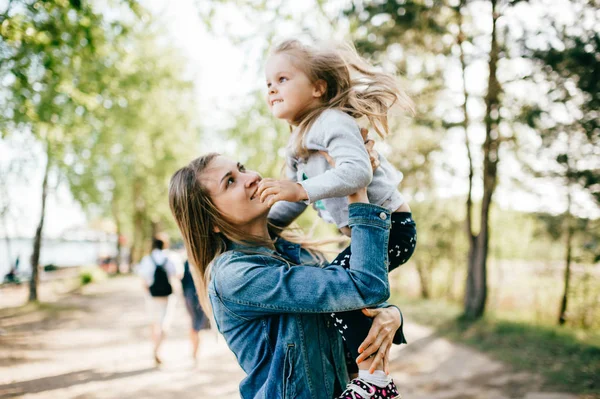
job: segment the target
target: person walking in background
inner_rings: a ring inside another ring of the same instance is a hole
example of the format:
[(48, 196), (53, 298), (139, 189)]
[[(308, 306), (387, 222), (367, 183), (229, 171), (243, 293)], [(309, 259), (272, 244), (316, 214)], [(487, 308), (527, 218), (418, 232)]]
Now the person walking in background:
[(162, 363), (159, 354), (159, 350), (168, 330), (172, 314), (175, 304), (175, 296), (173, 295), (174, 280), (181, 276), (181, 267), (173, 256), (167, 250), (169, 243), (168, 235), (161, 233), (153, 237), (152, 246), (152, 250), (150, 254), (145, 256), (138, 265), (137, 272), (142, 278), (144, 286), (147, 292), (146, 299), (147, 308), (151, 329), (154, 359), (157, 365)]
[(204, 329), (209, 327), (208, 319), (202, 310), (199, 301), (198, 296), (190, 270), (189, 261), (186, 260), (184, 264), (184, 273), (181, 281), (186, 308), (191, 320), (190, 337), (192, 348), (192, 358), (196, 362), (200, 340), (199, 334), (200, 330)]

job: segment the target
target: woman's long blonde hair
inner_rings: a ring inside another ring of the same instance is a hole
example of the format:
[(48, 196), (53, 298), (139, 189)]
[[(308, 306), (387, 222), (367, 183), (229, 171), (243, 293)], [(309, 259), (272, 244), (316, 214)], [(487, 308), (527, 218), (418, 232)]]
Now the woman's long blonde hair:
[(297, 120), (298, 126), (291, 148), (294, 153), (299, 156), (307, 156), (308, 152), (303, 143), (305, 134), (323, 111), (327, 109), (335, 108), (347, 113), (355, 118), (366, 117), (377, 133), (384, 139), (388, 133), (388, 113), (393, 106), (397, 106), (414, 114), (413, 102), (400, 87), (397, 78), (391, 74), (379, 71), (358, 55), (354, 47), (349, 44), (338, 44), (334, 46), (317, 48), (306, 45), (295, 39), (290, 39), (282, 42), (272, 50), (272, 55), (281, 54), (288, 55), (295, 66), (305, 73), (312, 83), (322, 81), (326, 83), (326, 89), (323, 95), (321, 104), (314, 108), (305, 111)]

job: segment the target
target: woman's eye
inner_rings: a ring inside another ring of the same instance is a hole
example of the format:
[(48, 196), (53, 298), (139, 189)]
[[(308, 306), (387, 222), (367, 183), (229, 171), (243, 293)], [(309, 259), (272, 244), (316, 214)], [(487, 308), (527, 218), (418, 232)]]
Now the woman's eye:
[(245, 172), (246, 170), (245, 166), (241, 165), (240, 164), (239, 171), (241, 172)]
[(231, 183), (232, 185), (235, 181), (233, 177), (229, 177), (226, 184), (228, 187)]

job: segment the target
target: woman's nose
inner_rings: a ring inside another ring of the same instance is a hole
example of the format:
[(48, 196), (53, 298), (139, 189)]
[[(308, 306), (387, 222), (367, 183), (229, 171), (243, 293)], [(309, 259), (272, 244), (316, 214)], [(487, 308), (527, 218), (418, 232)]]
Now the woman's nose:
[(256, 172), (251, 172), (246, 174), (248, 175), (247, 177), (245, 185), (246, 187), (250, 187), (254, 184), (259, 182), (261, 179), (260, 175)]

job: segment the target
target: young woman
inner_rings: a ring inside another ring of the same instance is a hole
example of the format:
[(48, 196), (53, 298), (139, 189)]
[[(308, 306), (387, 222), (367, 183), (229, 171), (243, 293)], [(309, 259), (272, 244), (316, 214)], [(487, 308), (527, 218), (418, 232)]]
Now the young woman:
[[(172, 176), (169, 192), (170, 206), (185, 242), (201, 302), (208, 312), (211, 306), (216, 324), (247, 375), (239, 387), (242, 398), (319, 398), (330, 399), (341, 394), (348, 380), (342, 339), (330, 317), (330, 313), (381, 306), (369, 312), (376, 317), (358, 360), (376, 364), (382, 363), (401, 324), (399, 310), (383, 303), (389, 296), (387, 247), (391, 222), (391, 212), (385, 208), (369, 204), (365, 188), (349, 196), (349, 225), (352, 230), (350, 268), (327, 264), (318, 254), (310, 252), (299, 245), (270, 235), (267, 220), (269, 207), (256, 196), (261, 177), (257, 173), (246, 170), (241, 164), (215, 154), (209, 154), (193, 161)], [(366, 386), (348, 387), (366, 399), (381, 392)], [(396, 390), (386, 386), (386, 397), (398, 397)]]

